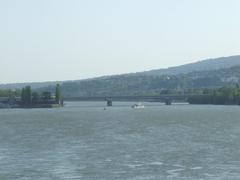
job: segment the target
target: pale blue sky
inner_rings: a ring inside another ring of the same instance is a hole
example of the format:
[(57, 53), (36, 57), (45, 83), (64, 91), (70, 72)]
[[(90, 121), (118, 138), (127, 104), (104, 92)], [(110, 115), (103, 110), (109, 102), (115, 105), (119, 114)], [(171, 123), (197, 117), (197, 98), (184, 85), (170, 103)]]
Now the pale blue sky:
[(0, 83), (78, 79), (105, 75), (139, 71), (162, 68), (197, 61), (203, 59), (240, 54), (240, 0), (235, 0), (0, 0)]

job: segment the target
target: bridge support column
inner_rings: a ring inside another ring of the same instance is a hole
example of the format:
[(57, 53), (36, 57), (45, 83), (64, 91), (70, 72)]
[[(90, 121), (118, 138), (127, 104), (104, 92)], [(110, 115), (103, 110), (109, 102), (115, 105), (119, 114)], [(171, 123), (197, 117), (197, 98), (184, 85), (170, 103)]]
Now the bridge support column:
[(112, 100), (107, 100), (107, 106), (109, 106), (109, 107), (113, 105)]
[(165, 101), (165, 105), (171, 105), (172, 104), (172, 100), (170, 98), (166, 98)]

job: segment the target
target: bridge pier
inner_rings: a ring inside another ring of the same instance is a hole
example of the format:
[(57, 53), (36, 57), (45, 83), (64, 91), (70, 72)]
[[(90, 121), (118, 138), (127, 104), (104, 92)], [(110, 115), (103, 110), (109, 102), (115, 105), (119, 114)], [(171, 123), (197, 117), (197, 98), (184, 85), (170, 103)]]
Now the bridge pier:
[(171, 105), (172, 104), (172, 100), (170, 98), (166, 98), (165, 101), (165, 105)]
[(108, 99), (107, 99), (107, 106), (109, 107), (113, 105), (112, 100)]

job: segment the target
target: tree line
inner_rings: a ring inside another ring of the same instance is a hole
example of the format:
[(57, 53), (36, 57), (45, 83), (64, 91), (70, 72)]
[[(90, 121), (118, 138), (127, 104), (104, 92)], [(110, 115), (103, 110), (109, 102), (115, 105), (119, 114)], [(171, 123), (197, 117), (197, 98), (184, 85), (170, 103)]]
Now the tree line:
[(228, 87), (224, 87), (216, 89), (203, 89), (201, 95), (197, 96), (190, 97), (187, 101), (191, 104), (209, 104), (224, 105), (228, 105), (226, 104), (233, 105), (240, 105), (240, 89), (239, 85), (235, 85), (237, 86)]
[(20, 96), (21, 92), (21, 90), (14, 90), (8, 89), (6, 90), (0, 89), (0, 97), (15, 97)]
[[(132, 95), (164, 95), (177, 94), (194, 95), (187, 99), (190, 104), (209, 104), (224, 105), (229, 104), (236, 105), (236, 104), (240, 105), (240, 87), (237, 83), (237, 85), (233, 85), (219, 88), (193, 88), (185, 89), (180, 91), (172, 88), (163, 89), (157, 92), (151, 93), (143, 93), (136, 88), (134, 88), (135, 94), (129, 94)], [(19, 90), (0, 90), (0, 97), (21, 97), (21, 105), (42, 104), (61, 104), (62, 98), (62, 92), (61, 88), (58, 83), (55, 88), (51, 87), (51, 90), (47, 91), (46, 90), (41, 92), (32, 90), (31, 86), (27, 86)], [(72, 86), (66, 86), (66, 83), (63, 89), (64, 92), (73, 90), (81, 93), (81, 89), (71, 89)], [(98, 94), (98, 89), (96, 89), (96, 94)], [(109, 95), (106, 91), (104, 94)], [(87, 95), (87, 93), (82, 96)], [(95, 95), (94, 93), (90, 95)], [(54, 96), (51, 95), (54, 94)]]
[(33, 92), (31, 86), (27, 86), (23, 88), (22, 87), (21, 94), (21, 104), (23, 105), (40, 104), (61, 104), (62, 98), (60, 87), (59, 83), (58, 85), (57, 83), (55, 90), (55, 94), (54, 98), (51, 94), (51, 92), (45, 91), (41, 93), (37, 92)]

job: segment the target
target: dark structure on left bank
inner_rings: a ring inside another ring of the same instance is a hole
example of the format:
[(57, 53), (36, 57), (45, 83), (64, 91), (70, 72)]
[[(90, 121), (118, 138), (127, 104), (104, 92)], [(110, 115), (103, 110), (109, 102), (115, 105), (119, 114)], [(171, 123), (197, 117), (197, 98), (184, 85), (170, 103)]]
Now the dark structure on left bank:
[(33, 92), (31, 86), (27, 86), (21, 89), (21, 97), (6, 97), (0, 98), (0, 108), (47, 108), (62, 107), (64, 103), (63, 102), (63, 98), (61, 94), (61, 89), (59, 84), (57, 84), (54, 96), (51, 92)]

